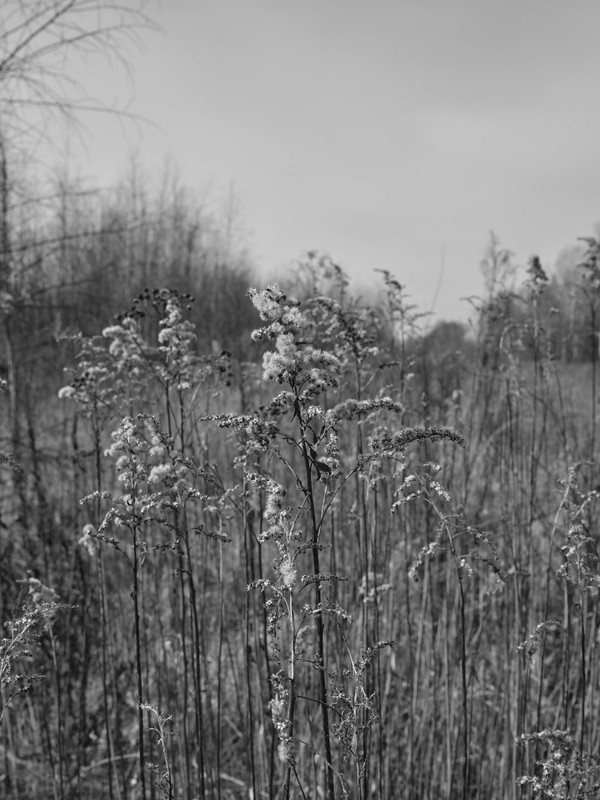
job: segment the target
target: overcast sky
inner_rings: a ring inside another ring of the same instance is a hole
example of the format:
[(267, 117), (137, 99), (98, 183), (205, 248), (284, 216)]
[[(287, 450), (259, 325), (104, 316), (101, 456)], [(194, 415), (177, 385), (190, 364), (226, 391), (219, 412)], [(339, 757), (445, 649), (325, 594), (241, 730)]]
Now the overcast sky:
[(90, 93), (109, 101), (130, 102), (130, 110), (161, 126), (126, 135), (113, 119), (88, 121), (88, 151), (80, 172), (106, 182), (123, 173), (134, 149), (148, 169), (157, 171), (170, 156), (186, 184), (203, 192), (210, 182), (223, 191), (233, 185), (242, 205), (256, 262), (265, 274), (284, 268), (307, 249), (323, 249), (365, 284), (373, 283), (376, 268), (392, 271), (422, 308), (445, 318), (465, 317), (468, 308), (459, 298), (481, 292), (479, 263), (492, 229), (521, 265), (536, 251), (550, 268), (559, 252), (600, 220), (600, 2), (594, 0), (247, 0), (165, 0), (148, 8), (165, 33), (144, 35), (145, 52), (133, 55), (134, 83), (127, 85), (117, 65), (90, 73)]

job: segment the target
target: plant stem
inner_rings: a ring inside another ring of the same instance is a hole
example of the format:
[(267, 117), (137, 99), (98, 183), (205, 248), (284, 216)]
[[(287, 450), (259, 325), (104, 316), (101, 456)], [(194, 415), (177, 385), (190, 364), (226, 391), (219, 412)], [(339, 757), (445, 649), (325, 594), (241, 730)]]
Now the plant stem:
[(317, 521), (311, 463), (309, 455), (305, 429), (302, 420), (302, 413), (298, 398), (295, 399), (296, 410), (302, 429), (301, 446), (305, 472), (306, 484), (305, 488), (310, 508), (312, 536), (313, 571), (316, 577), (315, 586), (315, 622), (317, 637), (317, 667), (319, 671), (319, 699), (321, 708), (326, 766), (326, 791), (328, 800), (335, 800), (334, 777), (332, 762), (330, 731), (324, 652), (324, 628), (322, 610), (322, 586), (319, 578), (320, 572), (319, 547), (319, 528)]
[(138, 572), (139, 566), (138, 551), (139, 543), (137, 539), (137, 528), (134, 523), (131, 528), (133, 547), (133, 594), (135, 630), (136, 664), (138, 703), (138, 745), (140, 776), (141, 794), (142, 800), (146, 800), (145, 763), (144, 742), (143, 708), (142, 669), (140, 620)]

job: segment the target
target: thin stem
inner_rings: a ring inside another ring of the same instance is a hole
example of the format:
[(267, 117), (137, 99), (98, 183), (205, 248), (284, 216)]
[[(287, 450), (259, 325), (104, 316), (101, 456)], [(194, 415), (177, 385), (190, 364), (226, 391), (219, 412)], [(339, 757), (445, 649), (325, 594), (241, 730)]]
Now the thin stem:
[(324, 628), (322, 612), (322, 604), (323, 600), (321, 579), (319, 579), (320, 571), (319, 548), (319, 526), (317, 522), (315, 498), (312, 477), (312, 466), (308, 450), (305, 427), (302, 421), (302, 412), (298, 397), (296, 397), (295, 408), (302, 430), (301, 446), (304, 465), (306, 488), (306, 495), (309, 502), (312, 534), (311, 538), (313, 561), (313, 569), (316, 577), (315, 584), (315, 624), (317, 636), (317, 666), (319, 673), (319, 688), (323, 730), (326, 765), (326, 788), (328, 800), (335, 800), (334, 775), (332, 764), (332, 757), (328, 708), (327, 701), (327, 690), (324, 651)]
[(138, 704), (138, 746), (140, 775), (141, 795), (142, 800), (146, 800), (145, 760), (144, 743), (143, 703), (141, 639), (138, 572), (139, 568), (137, 526), (133, 523), (130, 528), (133, 547), (133, 594), (135, 630), (136, 664)]

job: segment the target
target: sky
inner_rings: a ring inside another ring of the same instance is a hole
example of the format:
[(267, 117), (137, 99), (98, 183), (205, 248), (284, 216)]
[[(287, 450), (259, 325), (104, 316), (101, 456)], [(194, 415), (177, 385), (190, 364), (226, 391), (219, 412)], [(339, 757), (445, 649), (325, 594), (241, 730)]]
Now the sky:
[(128, 52), (133, 76), (127, 80), (118, 63), (85, 63), (77, 73), (90, 94), (149, 120), (139, 128), (106, 116), (84, 120), (86, 149), (74, 153), (81, 174), (105, 184), (125, 174), (133, 153), (149, 172), (159, 172), (168, 158), (187, 186), (196, 191), (235, 192), (248, 232), (249, 246), (261, 275), (272, 276), (285, 270), (309, 248), (328, 252), (361, 286), (372, 287), (378, 279), (375, 269), (391, 271), (423, 311), (435, 311), (436, 318), (465, 319), (470, 307), (462, 298), (483, 292), (480, 264), (492, 230), (521, 266), (536, 252), (549, 270), (562, 249), (591, 232), (600, 218), (600, 3), (593, 0), (355, 0), (164, 0), (146, 9), (163, 31), (143, 33), (143, 49)]

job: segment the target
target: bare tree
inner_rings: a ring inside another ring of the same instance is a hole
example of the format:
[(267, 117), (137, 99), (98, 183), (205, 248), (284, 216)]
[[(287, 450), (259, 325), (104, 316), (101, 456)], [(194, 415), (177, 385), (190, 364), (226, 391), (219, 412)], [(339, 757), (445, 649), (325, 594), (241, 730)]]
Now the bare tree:
[(146, 12), (147, 0), (4, 0), (0, 5), (0, 297), (11, 291), (12, 251), (11, 235), (14, 228), (14, 214), (24, 201), (28, 206), (40, 199), (40, 176), (35, 176), (36, 188), (33, 193), (24, 188), (24, 178), (32, 162), (33, 151), (40, 145), (51, 147), (65, 140), (68, 128), (81, 121), (81, 113), (90, 111), (110, 113), (135, 119), (134, 115), (100, 98), (91, 97), (76, 75), (74, 65), (101, 58), (109, 62), (116, 61), (129, 75), (131, 50), (141, 48), (143, 31), (159, 29)]
[(102, 0), (4, 0), (0, 9), (0, 123), (3, 136), (35, 132), (40, 133), (42, 124), (46, 125), (50, 115), (73, 121), (81, 111), (97, 110), (122, 113), (124, 109), (115, 109), (98, 98), (90, 98), (81, 82), (73, 75), (73, 59), (98, 57), (117, 62), (129, 73), (129, 57), (133, 49), (141, 47), (141, 34), (145, 30), (157, 28), (145, 11), (145, 0), (124, 3)]

